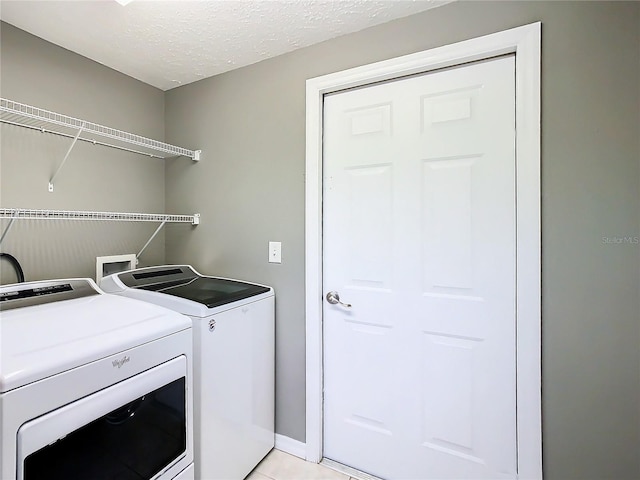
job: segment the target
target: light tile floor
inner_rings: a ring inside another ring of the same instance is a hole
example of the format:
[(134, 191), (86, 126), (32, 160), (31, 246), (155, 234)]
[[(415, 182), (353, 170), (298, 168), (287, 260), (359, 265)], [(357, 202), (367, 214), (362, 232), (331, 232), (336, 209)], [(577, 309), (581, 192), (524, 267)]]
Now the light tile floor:
[(356, 480), (345, 474), (341, 473), (322, 465), (309, 462), (276, 449), (274, 449), (256, 467), (245, 480)]

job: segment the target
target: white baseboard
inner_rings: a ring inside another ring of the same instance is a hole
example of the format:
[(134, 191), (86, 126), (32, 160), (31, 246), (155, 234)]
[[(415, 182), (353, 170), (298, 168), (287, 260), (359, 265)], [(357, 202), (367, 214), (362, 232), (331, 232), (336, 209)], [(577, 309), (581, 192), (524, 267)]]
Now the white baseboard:
[(302, 459), (306, 459), (306, 443), (301, 442), (286, 436), (279, 434), (275, 434), (275, 448), (284, 452), (298, 457)]

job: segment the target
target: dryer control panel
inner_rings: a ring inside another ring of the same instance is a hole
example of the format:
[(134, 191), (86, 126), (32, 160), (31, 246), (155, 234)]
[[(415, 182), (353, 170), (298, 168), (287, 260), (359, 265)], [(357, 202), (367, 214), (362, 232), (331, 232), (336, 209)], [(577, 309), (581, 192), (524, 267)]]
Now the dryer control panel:
[(0, 310), (5, 310), (16, 308), (43, 304), (101, 294), (91, 280), (87, 279), (66, 279), (62, 280), (43, 281), (13, 284), (0, 287)]

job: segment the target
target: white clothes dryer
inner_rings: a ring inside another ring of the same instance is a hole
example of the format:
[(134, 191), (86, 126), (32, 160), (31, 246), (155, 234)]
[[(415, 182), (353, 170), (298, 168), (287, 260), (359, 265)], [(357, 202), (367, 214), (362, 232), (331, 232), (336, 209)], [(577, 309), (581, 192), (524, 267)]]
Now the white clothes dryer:
[(193, 455), (192, 342), (190, 319), (165, 308), (134, 300), (105, 294), (90, 279), (67, 279), (0, 286), (0, 477), (4, 480), (61, 479), (194, 480)]
[(166, 265), (116, 273), (101, 279), (101, 286), (105, 291), (134, 298), (166, 307), (189, 316), (193, 321), (194, 379), (194, 433), (196, 478), (203, 480), (243, 480), (274, 446), (274, 390), (275, 360), (274, 291), (271, 287), (234, 280), (201, 275), (188, 265)]

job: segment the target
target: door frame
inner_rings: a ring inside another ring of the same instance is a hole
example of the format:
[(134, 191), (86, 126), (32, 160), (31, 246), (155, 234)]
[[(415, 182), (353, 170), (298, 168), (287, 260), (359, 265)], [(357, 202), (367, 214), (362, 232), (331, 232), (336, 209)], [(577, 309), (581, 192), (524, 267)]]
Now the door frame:
[(323, 360), (322, 207), (322, 172), (323, 96), (328, 93), (508, 54), (515, 54), (516, 108), (516, 313), (517, 463), (518, 479), (542, 479), (541, 368), (541, 283), (540, 92), (541, 22), (508, 30), (469, 40), (310, 79), (306, 83), (305, 264), (306, 388), (306, 460), (318, 463), (323, 457)]

